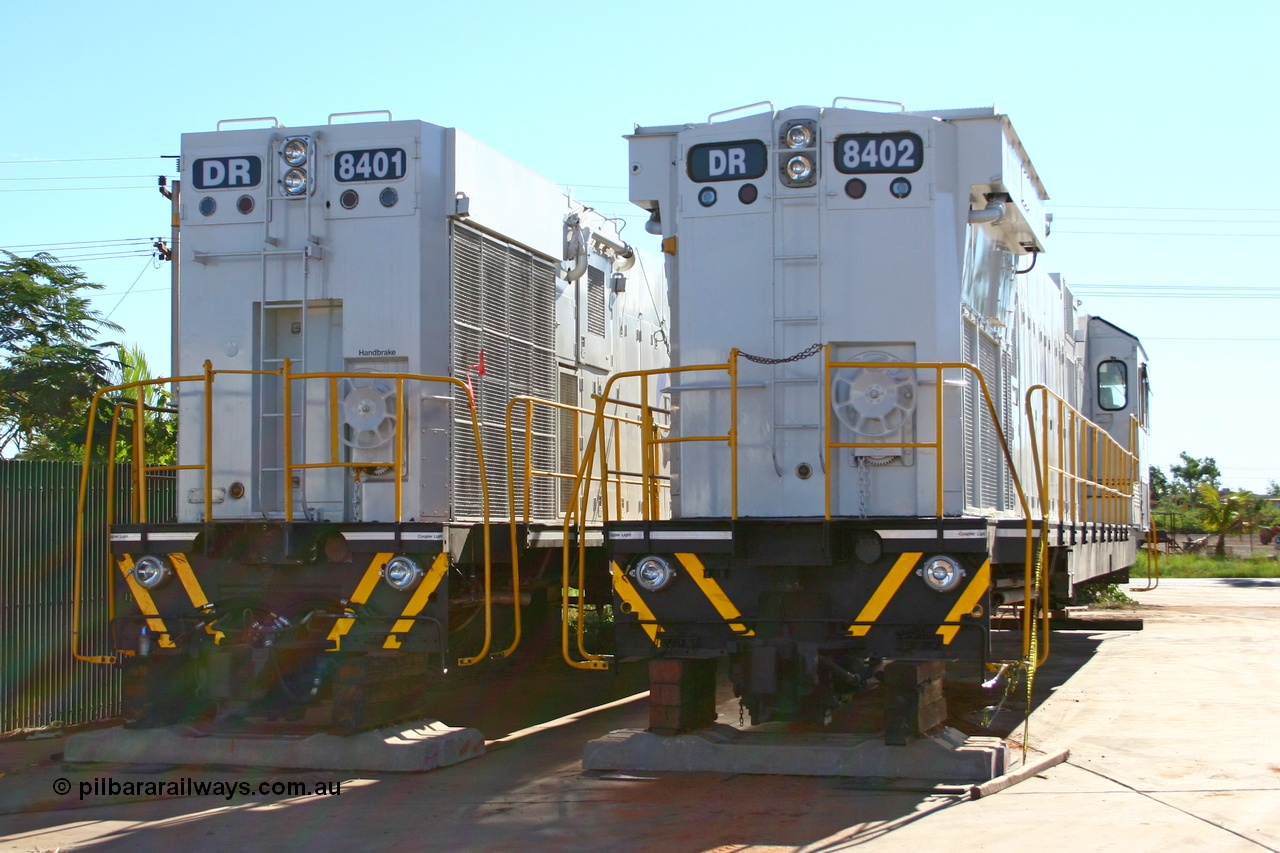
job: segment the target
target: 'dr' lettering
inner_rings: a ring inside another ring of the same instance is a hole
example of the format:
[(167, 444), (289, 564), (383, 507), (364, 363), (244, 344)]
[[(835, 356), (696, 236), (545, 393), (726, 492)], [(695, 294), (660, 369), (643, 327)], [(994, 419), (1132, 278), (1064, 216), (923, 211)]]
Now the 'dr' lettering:
[(731, 148), (729, 149), (711, 149), (708, 153), (709, 157), (708, 170), (711, 177), (743, 175), (747, 174), (746, 157), (746, 151), (742, 148)]
[(261, 182), (262, 174), (261, 159), (255, 156), (241, 156), (237, 157), (214, 157), (197, 159), (193, 164), (193, 179), (197, 189), (243, 188), (255, 187)]

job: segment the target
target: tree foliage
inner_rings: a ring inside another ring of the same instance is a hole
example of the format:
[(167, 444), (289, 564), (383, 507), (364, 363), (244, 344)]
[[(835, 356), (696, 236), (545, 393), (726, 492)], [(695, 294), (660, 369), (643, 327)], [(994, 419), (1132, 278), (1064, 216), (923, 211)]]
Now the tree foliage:
[(121, 330), (91, 307), (87, 293), (103, 286), (89, 282), (81, 271), (44, 253), (25, 258), (6, 251), (0, 259), (0, 453), (47, 458), (78, 458), (77, 448), (83, 447), (88, 402), (93, 393), (107, 385), (120, 364), (113, 358), (117, 345), (112, 342), (94, 342), (102, 333)]
[(1170, 471), (1173, 477), (1173, 485), (1176, 490), (1190, 498), (1193, 505), (1199, 501), (1202, 485), (1208, 485), (1216, 491), (1220, 486), (1221, 474), (1214, 457), (1194, 458), (1184, 451), (1180, 453), (1181, 464), (1170, 465)]
[(1227, 534), (1238, 531), (1242, 526), (1251, 503), (1253, 496), (1246, 492), (1221, 492), (1210, 483), (1201, 483), (1198, 488), (1200, 500), (1200, 514), (1202, 523), (1208, 532), (1218, 536), (1214, 554), (1220, 558), (1225, 557), (1225, 538)]

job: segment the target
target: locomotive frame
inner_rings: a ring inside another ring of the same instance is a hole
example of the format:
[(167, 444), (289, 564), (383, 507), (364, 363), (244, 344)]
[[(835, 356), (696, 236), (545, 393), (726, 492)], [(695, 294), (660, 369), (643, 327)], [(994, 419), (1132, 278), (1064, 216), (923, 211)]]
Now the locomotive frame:
[[(1083, 315), (1064, 279), (1035, 269), (1050, 240), (1044, 188), (1008, 118), (991, 109), (911, 112), (837, 98), (832, 107), (714, 113), (705, 123), (636, 128), (631, 143), (631, 199), (651, 214), (648, 230), (662, 237), (672, 298), (672, 367), (611, 378), (603, 398), (647, 397), (660, 384), (665, 405), (641, 408), (646, 424), (670, 418), (670, 436), (649, 438), (644, 460), (670, 456), (670, 514), (651, 509), (642, 520), (606, 519), (619, 655), (651, 658), (651, 727), (663, 733), (695, 728), (714, 720), (714, 660), (726, 657), (735, 692), (754, 723), (782, 720), (827, 721), (835, 708), (881, 680), (892, 686), (890, 737), (896, 743), (940, 723), (945, 712), (941, 683), (946, 662), (1033, 674), (1048, 652), (1048, 611), (1086, 584), (1125, 578), (1148, 520), (1145, 450), (1149, 390), (1145, 355), (1137, 338), (1100, 318)], [(1022, 659), (992, 662), (992, 614), (1003, 604), (1022, 608)], [(587, 458), (580, 471), (588, 476), (603, 463)], [(665, 473), (650, 468), (645, 482), (665, 480)]]

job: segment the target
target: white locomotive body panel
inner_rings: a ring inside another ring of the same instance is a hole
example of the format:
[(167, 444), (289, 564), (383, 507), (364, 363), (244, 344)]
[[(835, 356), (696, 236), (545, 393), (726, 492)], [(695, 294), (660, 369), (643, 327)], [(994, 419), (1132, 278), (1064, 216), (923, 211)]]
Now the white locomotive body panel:
[[(289, 358), (292, 373), (355, 372), (449, 376), (469, 382), (476, 393), (491, 491), (491, 517), (506, 516), (505, 406), (516, 394), (579, 403), (613, 370), (658, 366), (667, 357), (660, 336), (630, 333), (664, 322), (662, 266), (638, 254), (626, 260), (613, 248), (625, 247), (610, 222), (572, 203), (561, 188), (457, 129), (413, 121), (386, 121), (293, 128), (274, 127), (184, 134), (179, 298), (175, 307), (175, 375), (200, 376), (206, 358), (215, 370), (278, 371)], [(274, 377), (218, 375), (212, 447), (215, 518), (282, 517), (288, 492), (296, 517), (335, 521), (476, 521), (484, 515), (465, 391), (439, 383), (407, 385), (404, 400), (396, 400), (391, 380), (343, 380), (339, 394), (366, 408), (341, 424), (343, 460), (369, 462), (358, 482), (346, 468), (314, 468), (296, 472), (288, 490), (282, 482), (282, 391)], [(293, 464), (331, 457), (328, 391), (298, 384), (292, 412)], [(204, 455), (203, 389), (190, 383), (180, 389), (180, 463), (192, 464)], [(555, 413), (538, 413), (533, 449), (539, 469), (552, 469), (565, 454)], [(203, 473), (181, 471), (180, 521), (200, 521), (204, 514)], [(578, 281), (563, 280), (567, 219), (571, 215), (586, 239), (577, 250), (587, 269)], [(389, 467), (396, 418), (405, 442), (400, 519), (394, 517), (394, 477)], [(537, 485), (535, 517), (554, 520), (559, 513), (554, 482)], [(305, 162), (292, 167), (283, 156), (290, 139), (304, 151)], [(292, 193), (284, 183), (291, 170), (305, 173), (306, 188)]]
[[(1008, 119), (991, 109), (909, 113), (802, 107), (703, 124), (638, 129), (631, 139), (631, 198), (652, 213), (670, 250), (674, 364), (722, 362), (732, 348), (771, 360), (786, 360), (814, 344), (830, 345), (832, 360), (972, 364), (982, 370), (1024, 486), (1035, 481), (1024, 433), (1021, 393), (1039, 383), (1077, 405), (1081, 396), (1073, 298), (1063, 284), (1034, 264), (1047, 242), (1044, 189)], [(844, 370), (827, 389), (821, 356), (768, 365), (740, 363), (738, 408), (738, 515), (744, 517), (813, 517), (823, 515), (825, 479), (830, 476), (833, 516), (936, 516), (936, 449), (894, 446), (936, 441), (936, 370)], [(1021, 509), (975, 377), (962, 370), (943, 370), (943, 515), (1020, 516)], [(682, 518), (723, 518), (732, 513), (728, 453), (706, 444), (684, 444), (674, 451), (673, 513)], [(672, 390), (676, 434), (721, 434), (728, 415), (728, 389), (689, 386)], [(880, 443), (886, 448), (845, 448), (834, 454), (831, 472), (822, 470), (827, 390), (833, 390), (841, 442)], [(785, 161), (799, 154), (809, 158), (810, 176), (800, 181), (786, 178)], [(809, 129), (811, 142), (791, 148), (784, 135), (797, 125)]]

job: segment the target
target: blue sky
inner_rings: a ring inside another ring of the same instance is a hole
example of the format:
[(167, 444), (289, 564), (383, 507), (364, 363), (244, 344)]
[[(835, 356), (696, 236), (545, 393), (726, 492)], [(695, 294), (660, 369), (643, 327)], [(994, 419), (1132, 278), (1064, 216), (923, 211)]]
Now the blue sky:
[(1273, 426), (1280, 418), (1280, 392), (1274, 379), (1280, 287), (1271, 257), (1280, 246), (1280, 177), (1269, 154), (1280, 133), (1274, 58), (1280, 5), (1108, 2), (981, 4), (953, 2), (651, 2), (599, 5), (537, 2), (212, 4), (54, 2), (6, 5), (0, 26), (8, 36), (1, 82), (6, 108), (0, 122), (0, 246), (25, 254), (50, 248), (106, 286), (96, 303), (143, 348), (159, 373), (168, 372), (168, 268), (148, 261), (149, 238), (169, 236), (168, 203), (155, 191), (155, 175), (170, 174), (182, 132), (212, 130), (220, 119), (272, 115), (288, 126), (321, 123), (333, 112), (388, 109), (397, 117), (459, 127), (606, 210), (628, 214), (639, 239), (643, 215), (626, 209), (626, 134), (635, 125), (702, 121), (712, 112), (754, 102), (828, 105), (837, 95), (892, 100), (918, 110), (995, 105), (1009, 114), (1048, 189), (1055, 233), (1042, 263), (1063, 274), (1089, 310), (1141, 336), (1151, 358), (1154, 392), (1152, 462), (1164, 468), (1185, 452), (1217, 458), (1227, 486), (1260, 490), (1280, 475), (1280, 454)]

